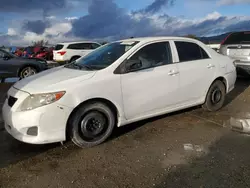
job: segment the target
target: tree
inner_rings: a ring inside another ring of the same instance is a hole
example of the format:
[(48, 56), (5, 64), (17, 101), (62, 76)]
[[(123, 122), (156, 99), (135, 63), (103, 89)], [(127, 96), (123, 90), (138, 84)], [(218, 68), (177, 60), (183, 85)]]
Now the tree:
[(33, 46), (46, 46), (50, 43), (46, 40), (40, 40), (38, 41), (34, 41), (32, 42)]
[(194, 39), (199, 40), (199, 39), (196, 35), (190, 34), (183, 36), (185, 37)]

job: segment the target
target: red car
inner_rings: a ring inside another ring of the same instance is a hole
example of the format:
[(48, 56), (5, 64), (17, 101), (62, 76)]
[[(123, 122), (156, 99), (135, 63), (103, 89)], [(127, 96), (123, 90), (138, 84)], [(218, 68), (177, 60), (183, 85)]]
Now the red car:
[(16, 56), (21, 57), (23, 54), (23, 49), (22, 48), (18, 48), (15, 53)]
[(48, 60), (53, 60), (53, 48), (42, 48), (42, 49), (34, 55), (36, 56), (34, 57), (43, 59)]

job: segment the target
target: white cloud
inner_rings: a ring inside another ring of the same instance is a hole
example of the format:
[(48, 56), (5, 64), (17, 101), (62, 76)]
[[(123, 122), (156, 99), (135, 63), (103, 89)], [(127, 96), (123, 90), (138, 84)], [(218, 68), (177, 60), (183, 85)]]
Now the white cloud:
[[(134, 14), (130, 13), (128, 14), (131, 19), (134, 20), (134, 25), (129, 28), (124, 34), (126, 34), (121, 38), (128, 36), (140, 36), (142, 27), (141, 29), (140, 25), (146, 24), (149, 26), (143, 29), (145, 35), (143, 36), (154, 35), (177, 35), (194, 34), (200, 36), (209, 36), (223, 33), (228, 32), (234, 30), (245, 30), (250, 29), (249, 23), (250, 21), (250, 16), (223, 16), (218, 12), (213, 12), (207, 15), (202, 18), (196, 19), (188, 19), (177, 17), (173, 17), (166, 15), (157, 15), (155, 14), (151, 15), (149, 14), (145, 15), (139, 12)], [(31, 32), (26, 32), (22, 30), (21, 26), (18, 28), (13, 27), (13, 26), (8, 29), (7, 37), (5, 41), (8, 40), (11, 44), (16, 45), (30, 45), (34, 41), (43, 39), (48, 40), (50, 44), (54, 44), (60, 42), (72, 41), (79, 40), (87, 38), (83, 35), (84, 38), (76, 37), (71, 33), (72, 29), (72, 22), (65, 19), (64, 20), (54, 19), (48, 28), (46, 28), (43, 34), (38, 34)], [(108, 32), (102, 39), (100, 36), (92, 39), (107, 40), (113, 40), (114, 36)], [(120, 32), (118, 29), (118, 34)], [(0, 45), (4, 42), (2, 41)]]
[(217, 5), (221, 5), (220, 6), (224, 5), (228, 5), (241, 4), (248, 4), (249, 3), (250, 5), (250, 0), (219, 0), (217, 3)]
[(66, 20), (70, 21), (77, 20), (79, 18), (77, 17), (65, 17)]
[(55, 19), (56, 19), (56, 16), (47, 16), (49, 17), (45, 17), (45, 18), (50, 20)]
[(14, 28), (8, 28), (8, 30), (7, 35), (12, 36), (18, 35), (17, 34), (17, 33)]
[(72, 27), (71, 23), (57, 23), (46, 29), (45, 28), (45, 33), (43, 34), (48, 35), (53, 35), (64, 34), (68, 33), (71, 29)]
[(207, 15), (205, 19), (210, 20), (218, 19), (218, 18), (222, 16), (221, 14), (215, 11), (215, 12), (212, 13)]

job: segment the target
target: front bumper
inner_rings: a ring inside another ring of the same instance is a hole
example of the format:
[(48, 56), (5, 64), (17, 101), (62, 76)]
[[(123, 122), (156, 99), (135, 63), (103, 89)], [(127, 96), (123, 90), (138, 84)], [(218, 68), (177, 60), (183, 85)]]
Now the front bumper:
[[(67, 121), (72, 109), (56, 103), (37, 108), (33, 110), (27, 111), (18, 111), (18, 107), (22, 102), (29, 94), (25, 92), (16, 89), (12, 87), (7, 94), (18, 99), (14, 105), (10, 107), (7, 100), (5, 102), (2, 110), (4, 123), (5, 123), (5, 128), (8, 133), (18, 140), (26, 143), (37, 144), (41, 144), (58, 142), (66, 140), (66, 127)], [(28, 129), (36, 127), (37, 132), (34, 136), (29, 134)]]

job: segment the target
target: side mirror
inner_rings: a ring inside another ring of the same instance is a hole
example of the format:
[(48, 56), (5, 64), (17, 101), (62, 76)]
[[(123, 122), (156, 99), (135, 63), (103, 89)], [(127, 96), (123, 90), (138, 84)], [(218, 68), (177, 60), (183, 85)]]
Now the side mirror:
[(142, 64), (140, 60), (127, 60), (126, 63), (126, 69), (129, 73), (131, 71), (140, 69), (142, 66)]

